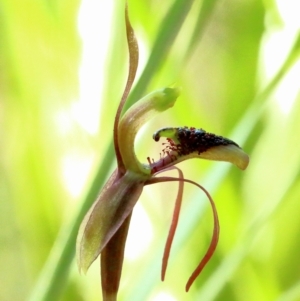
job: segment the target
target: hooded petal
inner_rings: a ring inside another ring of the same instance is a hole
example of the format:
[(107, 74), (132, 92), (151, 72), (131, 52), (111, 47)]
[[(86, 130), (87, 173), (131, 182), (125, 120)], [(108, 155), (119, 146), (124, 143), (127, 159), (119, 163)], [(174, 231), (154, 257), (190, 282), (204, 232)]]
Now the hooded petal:
[(137, 132), (148, 120), (156, 115), (160, 112), (162, 112), (172, 107), (175, 103), (180, 93), (180, 88), (167, 87), (153, 92), (147, 95), (137, 102), (126, 111), (119, 124), (118, 131), (119, 146), (122, 159), (126, 168), (145, 175), (150, 175), (150, 170), (149, 166), (142, 165), (138, 160), (135, 154), (134, 147), (134, 143)]

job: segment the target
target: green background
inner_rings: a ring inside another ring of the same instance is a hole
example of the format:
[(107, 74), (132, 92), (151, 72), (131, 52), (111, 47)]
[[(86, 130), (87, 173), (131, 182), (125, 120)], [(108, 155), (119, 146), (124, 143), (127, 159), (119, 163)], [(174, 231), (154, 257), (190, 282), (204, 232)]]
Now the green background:
[[(192, 125), (237, 141), (250, 156), (250, 165), (244, 172), (229, 164), (211, 162), (194, 159), (180, 164), (185, 176), (205, 186), (211, 193), (218, 209), (221, 231), (217, 252), (187, 294), (184, 290), (185, 283), (208, 247), (212, 231), (212, 216), (203, 193), (185, 184), (184, 204), (165, 280), (160, 282), (160, 267), (164, 242), (168, 232), (176, 191), (176, 183), (165, 183), (146, 187), (133, 216), (118, 300), (172, 301), (177, 300), (285, 301), (300, 300), (299, 220), (300, 112), (300, 39), (297, 1), (284, 5), (284, 1), (232, 0), (188, 0), (148, 1), (129, 0), (129, 14), (141, 48), (139, 72), (129, 102), (134, 102), (147, 93), (174, 83), (182, 88), (182, 93), (175, 106), (154, 119), (141, 130), (136, 143), (136, 151), (141, 161), (146, 162), (147, 155), (157, 160), (163, 147), (152, 140), (152, 133), (162, 127)], [(110, 7), (103, 1), (25, 1), (0, 0), (0, 196), (0, 301), (81, 300), (101, 300), (99, 261), (95, 262), (86, 276), (79, 274), (74, 257), (76, 235), (80, 221), (115, 165), (111, 144), (114, 115), (125, 83), (127, 64), (127, 53), (124, 24), (124, 0), (114, 0)], [(87, 33), (94, 33), (87, 48)], [(130, 253), (132, 248), (137, 250), (145, 244), (135, 256)], [(87, 23), (91, 24), (86, 31), (79, 29)], [(95, 53), (86, 51), (94, 48)]]

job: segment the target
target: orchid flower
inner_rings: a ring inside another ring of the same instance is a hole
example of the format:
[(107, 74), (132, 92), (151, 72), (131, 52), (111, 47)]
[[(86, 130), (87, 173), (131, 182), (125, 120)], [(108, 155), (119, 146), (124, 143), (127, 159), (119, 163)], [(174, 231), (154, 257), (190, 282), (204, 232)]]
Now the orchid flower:
[[(77, 240), (77, 258), (79, 269), (85, 273), (96, 258), (101, 254), (101, 277), (103, 301), (116, 301), (117, 297), (123, 262), (125, 244), (133, 208), (140, 197), (144, 186), (162, 182), (168, 182), (175, 181), (179, 183), (179, 187), (171, 225), (164, 252), (162, 266), (162, 280), (164, 279), (172, 243), (178, 221), (181, 204), (184, 183), (190, 183), (203, 190), (209, 200), (213, 213), (214, 223), (212, 239), (205, 255), (190, 277), (186, 285), (186, 292), (200, 273), (215, 251), (218, 242), (219, 232), (219, 226), (218, 217), (215, 205), (210, 195), (202, 186), (191, 180), (185, 179), (181, 170), (174, 165), (187, 159), (198, 158), (231, 162), (241, 169), (245, 169), (249, 163), (249, 158), (236, 143), (226, 138), (193, 127), (163, 128), (154, 133), (153, 138), (157, 142), (164, 136), (166, 139), (159, 161), (148, 158), (146, 164), (141, 163), (136, 156), (134, 148), (134, 143), (137, 132), (144, 123), (154, 116), (172, 107), (175, 103), (180, 93), (180, 89), (175, 87), (164, 88), (151, 93), (134, 104), (121, 117), (123, 108), (135, 77), (138, 61), (138, 46), (128, 16), (127, 4), (125, 10), (125, 17), (127, 40), (129, 51), (129, 73), (124, 92), (115, 117), (113, 138), (117, 163), (117, 167), (103, 188), (99, 196), (86, 215), (80, 227)], [(163, 172), (175, 168), (179, 174), (178, 178), (158, 176)]]

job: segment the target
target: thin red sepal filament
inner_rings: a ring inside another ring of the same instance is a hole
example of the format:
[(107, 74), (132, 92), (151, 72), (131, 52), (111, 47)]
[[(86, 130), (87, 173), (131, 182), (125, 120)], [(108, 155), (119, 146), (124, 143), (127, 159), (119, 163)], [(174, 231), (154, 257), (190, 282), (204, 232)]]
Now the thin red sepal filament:
[[(182, 202), (184, 183), (185, 182), (181, 181), (179, 183), (178, 191), (176, 199), (173, 213), (172, 220), (167, 239), (165, 246), (162, 262), (161, 279), (163, 281), (164, 281), (170, 253), (172, 244), (175, 234), (179, 219), (179, 216)], [(183, 179), (183, 172), (178, 168), (174, 166), (173, 166), (163, 170), (163, 172), (169, 170), (177, 170), (179, 174), (179, 179)]]
[[(180, 183), (186, 182), (194, 185), (201, 189), (206, 195), (210, 203), (213, 213), (213, 217), (214, 225), (212, 238), (209, 247), (206, 252), (204, 256), (190, 277), (186, 285), (186, 292), (188, 292), (191, 286), (195, 280), (199, 275), (210, 259), (214, 253), (218, 243), (220, 229), (219, 225), (219, 221), (216, 207), (212, 198), (208, 192), (204, 187), (193, 181), (188, 179), (183, 178), (182, 172), (180, 170), (179, 178), (169, 177), (154, 177), (149, 180), (144, 184), (151, 184), (165, 182), (172, 182), (176, 181)], [(181, 202), (183, 190), (183, 186), (179, 187), (178, 194), (176, 199), (175, 206), (173, 214), (172, 223), (169, 232), (166, 244), (163, 258), (162, 271), (162, 281), (164, 278), (171, 247), (178, 222), (179, 214), (181, 206)]]

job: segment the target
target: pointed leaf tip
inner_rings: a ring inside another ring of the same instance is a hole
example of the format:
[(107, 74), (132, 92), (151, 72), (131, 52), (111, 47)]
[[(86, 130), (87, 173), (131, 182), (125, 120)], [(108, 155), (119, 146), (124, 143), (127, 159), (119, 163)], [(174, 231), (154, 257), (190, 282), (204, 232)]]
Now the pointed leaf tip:
[(95, 202), (85, 216), (80, 226), (77, 238), (76, 245), (76, 251), (77, 263), (80, 274), (82, 271), (84, 275), (85, 274), (86, 274), (90, 266), (95, 259), (96, 255), (91, 253), (88, 249), (84, 244), (84, 242), (85, 230), (91, 216), (94, 208), (97, 203)]

